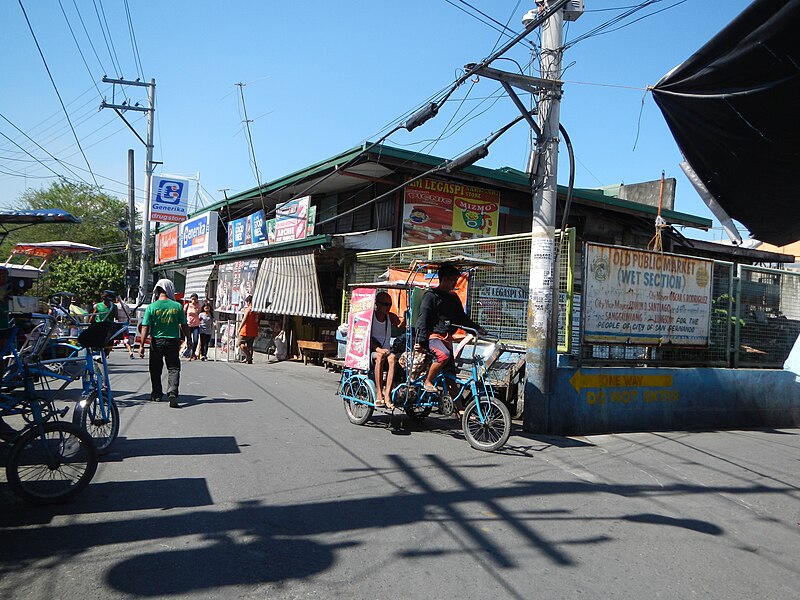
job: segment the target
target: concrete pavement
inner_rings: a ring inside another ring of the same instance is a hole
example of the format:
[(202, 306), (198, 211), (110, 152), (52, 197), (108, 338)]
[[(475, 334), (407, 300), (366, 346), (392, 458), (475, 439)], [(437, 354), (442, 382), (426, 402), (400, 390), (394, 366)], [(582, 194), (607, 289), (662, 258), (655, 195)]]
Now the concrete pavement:
[(645, 433), (571, 438), (529, 436), (517, 428), (503, 451), (487, 455), (470, 449), (453, 419), (429, 418), (420, 425), (382, 416), (360, 428), (349, 423), (335, 394), (337, 377), (321, 368), (294, 363), (259, 365), (183, 362), (181, 410), (150, 402), (146, 363), (114, 352), (112, 382), (121, 411), (121, 436), (89, 487), (74, 503), (50, 508), (27, 507), (12, 497), (0, 476), (0, 598), (486, 598), (797, 598), (800, 588), (800, 430)]

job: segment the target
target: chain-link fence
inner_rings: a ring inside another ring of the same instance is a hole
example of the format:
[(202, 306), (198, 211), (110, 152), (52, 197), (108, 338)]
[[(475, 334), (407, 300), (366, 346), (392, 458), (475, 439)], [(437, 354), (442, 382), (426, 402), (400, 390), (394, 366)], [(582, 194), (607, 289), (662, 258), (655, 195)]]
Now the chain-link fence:
[(735, 344), (734, 366), (747, 367), (782, 367), (800, 331), (800, 274), (795, 272), (747, 266), (740, 266), (739, 271), (734, 318), (736, 323)]
[[(387, 278), (389, 268), (408, 269), (413, 261), (440, 261), (459, 256), (492, 261), (496, 266), (475, 268), (470, 275), (467, 298), (467, 305), (470, 317), (506, 342), (524, 343), (527, 336), (527, 310), (530, 279), (530, 259), (531, 233), (506, 236), (399, 248), (389, 250), (358, 253), (351, 267), (348, 283), (381, 281)], [(559, 247), (558, 291), (560, 331), (569, 331), (571, 326), (572, 304), (572, 264), (574, 260), (574, 230), (568, 230)], [(562, 351), (568, 351), (569, 336), (560, 335), (559, 344)], [(344, 314), (348, 313), (349, 307), (345, 299)]]

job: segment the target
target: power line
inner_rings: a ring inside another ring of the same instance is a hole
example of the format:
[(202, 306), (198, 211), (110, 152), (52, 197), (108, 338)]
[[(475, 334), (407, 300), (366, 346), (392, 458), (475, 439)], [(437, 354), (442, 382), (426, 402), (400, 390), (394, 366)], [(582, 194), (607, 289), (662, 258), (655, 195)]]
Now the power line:
[(20, 6), (38, 50), (55, 91), (63, 110), (72, 130), (74, 137), (94, 181), (95, 185), (99, 187), (93, 173), (90, 165), (73, 126), (57, 86), (52, 75), (36, 36), (26, 12), (23, 5), (22, 0), (18, 0)]
[[(4, 120), (31, 142), (44, 152), (51, 158), (63, 166), (65, 166), (61, 161), (54, 156), (48, 151), (40, 145), (27, 134), (11, 121), (4, 115), (0, 112), (0, 117)], [(81, 180), (85, 183), (89, 183), (84, 180), (76, 173), (67, 167), (67, 171), (68, 170), (77, 178)]]
[(143, 70), (141, 63), (139, 52), (130, 11), (128, 0), (124, 0), (124, 4), (128, 25), (132, 48), (137, 68), (137, 72), (140, 79), (144, 79)]
[(85, 34), (94, 54), (99, 65), (104, 74), (108, 73), (107, 72), (95, 48), (92, 40), (92, 36), (89, 35), (86, 25), (83, 19), (77, 4), (76, 0), (73, 0), (73, 4), (84, 31)]
[[(111, 37), (111, 33), (106, 21), (104, 28), (105, 13), (103, 9), (103, 14), (102, 18), (97, 6), (97, 0), (92, 0), (93, 4), (108, 52), (113, 66), (115, 67), (118, 78), (122, 78), (122, 74), (121, 69)], [(100, 5), (102, 10), (102, 0), (100, 0)], [(106, 35), (106, 31), (108, 28), (108, 35)]]
[(102, 95), (84, 55), (66, 13), (61, 0), (58, 0), (59, 5), (68, 27), (82, 60), (98, 94), (98, 95), (102, 100)]

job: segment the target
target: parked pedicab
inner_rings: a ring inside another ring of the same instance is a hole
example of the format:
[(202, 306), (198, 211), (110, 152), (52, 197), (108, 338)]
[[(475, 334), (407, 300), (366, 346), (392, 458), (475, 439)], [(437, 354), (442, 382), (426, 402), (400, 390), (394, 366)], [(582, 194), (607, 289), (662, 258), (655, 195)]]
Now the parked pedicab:
[[(480, 335), (478, 331), (463, 324), (451, 323), (451, 328), (466, 332), (453, 351), (453, 364), (439, 373), (433, 381), (435, 390), (426, 389), (425, 382), (430, 362), (426, 352), (420, 351), (414, 326), (422, 296), (434, 278), (427, 274), (448, 263), (464, 272), (491, 265), (488, 261), (463, 257), (455, 257), (446, 261), (413, 262), (404, 281), (378, 282), (351, 284), (351, 295), (346, 356), (338, 393), (342, 399), (348, 419), (357, 426), (366, 423), (376, 411), (392, 413), (396, 408), (414, 420), (423, 420), (435, 410), (443, 416), (459, 415), (457, 405), (464, 405), (461, 424), (465, 437), (473, 448), (484, 451), (493, 451), (502, 447), (508, 440), (511, 428), (511, 418), (508, 408), (497, 398), (487, 373), (486, 358), (496, 354), (500, 340)], [(398, 368), (402, 370), (396, 386), (390, 391), (391, 410), (375, 404), (378, 395), (371, 363), (370, 341), (376, 295), (385, 290), (398, 300), (407, 328), (401, 348)]]

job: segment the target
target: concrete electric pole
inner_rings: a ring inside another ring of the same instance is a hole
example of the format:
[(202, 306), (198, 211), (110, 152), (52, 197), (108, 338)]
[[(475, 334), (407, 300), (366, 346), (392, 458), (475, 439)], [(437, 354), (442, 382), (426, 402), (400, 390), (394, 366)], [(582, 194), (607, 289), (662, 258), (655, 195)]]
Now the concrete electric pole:
[(130, 301), (135, 299), (131, 293), (131, 285), (129, 281), (129, 273), (135, 271), (135, 225), (136, 221), (135, 198), (134, 149), (128, 149), (128, 198), (129, 202), (128, 211), (128, 225), (126, 233), (127, 237), (126, 274), (125, 280), (126, 292), (126, 300)]
[[(139, 301), (150, 288), (149, 238), (150, 234), (150, 216), (152, 177), (155, 165), (153, 158), (153, 139), (155, 100), (155, 80), (151, 79), (149, 83), (138, 81), (133, 81), (103, 77), (103, 83), (142, 87), (148, 87), (148, 107), (142, 107), (126, 103), (120, 104), (112, 104), (102, 101), (100, 108), (112, 108), (123, 120), (146, 147), (144, 208), (143, 213), (141, 247), (139, 289)], [(147, 138), (143, 140), (122, 113), (129, 110), (147, 113)]]
[[(538, 120), (541, 131), (537, 145), (536, 176), (533, 181), (533, 211), (531, 244), (527, 339), (525, 401), (522, 426), (528, 431), (548, 432), (548, 401), (551, 393), (549, 376), (557, 361), (556, 350), (553, 340), (557, 334), (552, 327), (553, 288), (555, 244), (555, 230), (557, 199), (557, 177), (561, 87), (541, 91), (538, 105)], [(563, 24), (563, 12), (559, 10), (542, 24), (542, 42), (540, 63), (541, 79), (560, 81), (562, 60)]]

